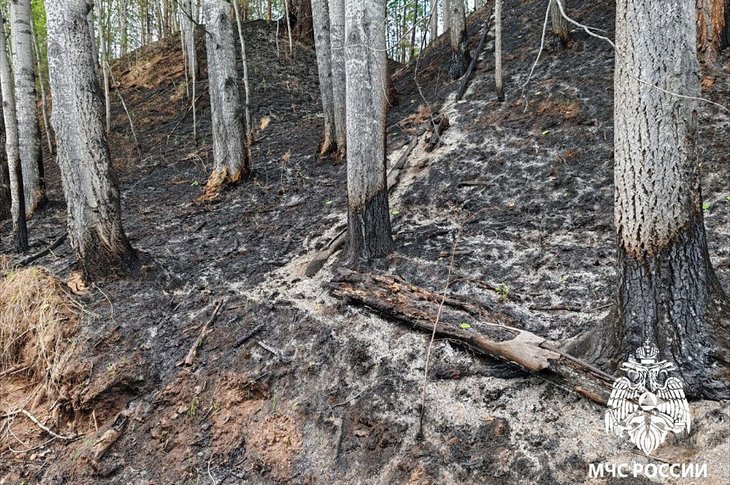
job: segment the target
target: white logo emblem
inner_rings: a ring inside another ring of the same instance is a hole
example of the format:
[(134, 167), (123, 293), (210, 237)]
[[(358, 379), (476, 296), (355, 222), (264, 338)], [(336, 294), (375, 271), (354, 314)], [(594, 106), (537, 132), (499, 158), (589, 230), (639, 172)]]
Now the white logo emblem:
[(664, 442), (669, 432), (677, 434), (690, 431), (690, 420), (689, 407), (683, 389), (683, 384), (678, 378), (667, 376), (668, 372), (677, 368), (673, 364), (663, 360), (657, 362), (658, 348), (648, 341), (636, 351), (636, 358), (630, 356), (628, 362), (624, 362), (620, 368), (627, 372), (627, 377), (618, 378), (613, 385), (605, 416), (605, 428), (607, 433), (622, 437), (626, 431), (632, 443), (648, 455)]

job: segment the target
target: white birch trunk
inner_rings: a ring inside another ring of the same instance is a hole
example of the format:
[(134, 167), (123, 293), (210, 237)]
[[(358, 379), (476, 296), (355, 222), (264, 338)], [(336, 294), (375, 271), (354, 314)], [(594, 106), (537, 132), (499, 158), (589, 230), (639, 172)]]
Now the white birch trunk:
[(494, 46), (495, 52), (495, 82), (497, 97), (498, 101), (504, 101), (503, 80), (502, 53), (502, 0), (495, 0), (495, 42)]
[(355, 263), (385, 256), (392, 251), (393, 245), (391, 230), (386, 179), (385, 144), (385, 127), (387, 108), (387, 67), (385, 29), (385, 0), (347, 0), (346, 37), (347, 125), (348, 155), (347, 160), (348, 214), (348, 249), (350, 262)]
[(335, 132), (333, 87), (332, 70), (332, 57), (330, 45), (330, 29), (328, 0), (312, 0), (313, 23), (319, 82), (323, 112), (323, 136), (319, 151), (320, 156), (325, 156), (336, 148)]
[(337, 151), (337, 158), (341, 159), (345, 156), (347, 141), (346, 83), (345, 62), (345, 0), (328, 0), (330, 27), (330, 45), (332, 57), (332, 84), (335, 128)]
[(53, 103), (52, 118), (57, 140), (57, 161), (61, 172), (64, 192), (67, 204), (69, 241), (81, 263), (85, 279), (90, 280), (111, 275), (127, 274), (134, 271), (138, 264), (137, 258), (123, 230), (119, 191), (112, 167), (108, 145), (104, 135), (98, 78), (95, 74), (90, 31), (86, 21), (87, 7), (85, 0), (46, 0), (48, 39), (48, 59)]
[(203, 13), (206, 30), (206, 37), (209, 89), (212, 119), (214, 167), (207, 184), (206, 195), (211, 196), (220, 191), (225, 183), (235, 183), (248, 174), (249, 168), (244, 142), (246, 135), (244, 124), (244, 113), (238, 86), (238, 77), (235, 52), (235, 38), (233, 30), (230, 2), (222, 0), (204, 0)]
[(429, 19), (430, 27), (430, 42), (435, 41), (438, 36), (438, 0), (430, 0), (430, 21)]
[(11, 18), (13, 66), (20, 154), (23, 172), (24, 192), (26, 210), (29, 214), (34, 212), (45, 199), (45, 191), (43, 173), (42, 153), (40, 149), (40, 132), (37, 114), (36, 85), (35, 80), (33, 54), (33, 37), (31, 27), (31, 15), (30, 0), (11, 0), (10, 5)]
[[(25, 203), (23, 191), (23, 180), (22, 167), (19, 150), (19, 145), (17, 119), (15, 104), (14, 84), (10, 68), (6, 43), (4, 35), (0, 35), (0, 89), (2, 93), (4, 123), (5, 127), (5, 147), (8, 166), (8, 174), (11, 196), (11, 214), (13, 225), (14, 245), (16, 251), (21, 252), (25, 251), (29, 248), (25, 215)], [(4, 24), (0, 10), (0, 26)]]

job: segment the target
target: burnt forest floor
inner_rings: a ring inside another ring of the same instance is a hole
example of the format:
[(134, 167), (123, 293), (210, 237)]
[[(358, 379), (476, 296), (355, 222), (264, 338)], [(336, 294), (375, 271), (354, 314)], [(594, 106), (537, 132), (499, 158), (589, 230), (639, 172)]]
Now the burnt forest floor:
[[(178, 38), (151, 45), (114, 63), (113, 73), (132, 116), (141, 147), (136, 148), (125, 112), (115, 95), (110, 146), (121, 188), (125, 227), (134, 247), (146, 255), (140, 276), (75, 289), (85, 309), (62, 407), (57, 430), (83, 437), (66, 445), (58, 441), (24, 454), (0, 448), (0, 483), (485, 483), (583, 483), (590, 462), (648, 461), (626, 442), (604, 434), (601, 408), (503, 364), (474, 355), (446, 340), (436, 340), (427, 391), (423, 440), (418, 438), (419, 405), (428, 336), (364, 310), (346, 306), (328, 294), (327, 285), (345, 256), (336, 253), (314, 279), (302, 275), (307, 261), (346, 224), (345, 164), (316, 157), (322, 123), (314, 51), (297, 43), (290, 59), (283, 39), (277, 52), (274, 25), (254, 21), (246, 25), (255, 137), (252, 176), (211, 203), (197, 203), (211, 167), (211, 131), (202, 35), (198, 43), (201, 62), (196, 145)], [(532, 79), (522, 88), (539, 48), (544, 2), (530, 0), (504, 4), (506, 102), (498, 103), (494, 94), (492, 45), (489, 41), (463, 101), (453, 102), (458, 83), (448, 80), (448, 40), (442, 35), (416, 63), (393, 67), (397, 99), (387, 118), (390, 163), (397, 159), (413, 134), (425, 127), (429, 112), (447, 115), (451, 124), (434, 151), (426, 152), (423, 141), (413, 150), (390, 203), (397, 251), (377, 268), (434, 291), (443, 291), (453, 251), (451, 291), (509, 311), (523, 328), (563, 344), (605, 317), (610, 309), (615, 262), (612, 217), (612, 51), (609, 45), (575, 31), (572, 48), (563, 48), (549, 36)], [(728, 163), (730, 116), (716, 108), (701, 106), (699, 142), (711, 259), (725, 288), (730, 289), (730, 175)], [(655, 453), (661, 460), (709, 463), (709, 483), (721, 483), (730, 473), (730, 413), (726, 403), (695, 402), (690, 440), (665, 446)], [(28, 221), (33, 251), (42, 249), (63, 232), (65, 216), (58, 168), (49, 161), (47, 171), (50, 206)], [(727, 53), (703, 73), (704, 95), (727, 106), (730, 95), (730, 58)], [(574, 18), (613, 34), (611, 5), (589, 0), (572, 10)], [(77, 269), (67, 244), (37, 262), (65, 280)], [(89, 459), (89, 452), (121, 413), (128, 421), (102, 460)], [(192, 366), (180, 365), (219, 302), (222, 306)], [(469, 18), (470, 48), (474, 50), (489, 5)], [(26, 437), (35, 445), (46, 437), (31, 425)]]

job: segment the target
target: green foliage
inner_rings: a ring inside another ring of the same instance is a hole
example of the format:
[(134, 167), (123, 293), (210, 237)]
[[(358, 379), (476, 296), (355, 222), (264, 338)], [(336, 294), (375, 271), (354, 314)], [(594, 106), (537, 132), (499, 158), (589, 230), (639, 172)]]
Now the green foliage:
[(497, 286), (496, 290), (499, 297), (499, 301), (503, 303), (504, 303), (509, 300), (509, 288), (506, 284), (502, 283), (501, 283)]
[(465, 322), (461, 322), (459, 325), (460, 328), (465, 330), (471, 328), (471, 325)]

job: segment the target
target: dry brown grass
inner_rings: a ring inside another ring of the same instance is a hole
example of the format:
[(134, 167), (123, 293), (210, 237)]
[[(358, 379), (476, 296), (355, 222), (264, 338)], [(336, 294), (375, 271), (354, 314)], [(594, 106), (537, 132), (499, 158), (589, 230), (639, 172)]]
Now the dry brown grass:
[(69, 339), (77, 331), (79, 318), (78, 304), (64, 290), (60, 281), (48, 271), (39, 267), (33, 267), (16, 270), (7, 267), (7, 260), (0, 261), (0, 382), (4, 377), (17, 376), (24, 376), (30, 384), (40, 386), (46, 395), (51, 398), (58, 394), (62, 378), (69, 364), (73, 347)]

